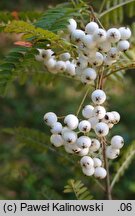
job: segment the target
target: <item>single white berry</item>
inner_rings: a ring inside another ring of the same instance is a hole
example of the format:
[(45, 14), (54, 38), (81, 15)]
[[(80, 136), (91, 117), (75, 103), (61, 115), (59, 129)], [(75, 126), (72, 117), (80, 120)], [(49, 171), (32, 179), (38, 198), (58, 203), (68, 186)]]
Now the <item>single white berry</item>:
[(81, 149), (77, 154), (79, 156), (84, 156), (88, 155), (89, 152), (89, 148), (83, 148), (85, 149)]
[(122, 40), (124, 41), (120, 41), (118, 44), (118, 46), (117, 46), (119, 51), (125, 52), (129, 49), (130, 45), (130, 43), (126, 40)]
[(78, 127), (79, 131), (85, 133), (89, 132), (91, 128), (91, 126), (90, 122), (86, 120), (82, 120), (79, 124)]
[(89, 123), (90, 121), (91, 127), (93, 130), (97, 124), (98, 122), (99, 124), (99, 119), (95, 117), (90, 117), (92, 118), (88, 119)]
[(69, 131), (65, 132), (62, 136), (65, 142), (69, 144), (74, 144), (76, 142), (77, 138), (77, 134), (73, 131)]
[(117, 60), (119, 58), (120, 54), (118, 48), (114, 47), (112, 47), (107, 54), (107, 58), (110, 60)]
[(102, 42), (104, 42), (106, 39), (106, 31), (102, 29), (100, 29), (100, 28), (96, 30), (93, 36), (94, 40), (99, 43)]
[(77, 30), (72, 31), (71, 35), (71, 39), (76, 43), (80, 43), (85, 35), (85, 33), (81, 30), (75, 29)]
[(93, 113), (94, 107), (90, 105), (86, 105), (83, 109), (82, 112), (82, 116), (87, 119), (91, 118), (93, 115)]
[(83, 175), (90, 176), (94, 175), (95, 170), (94, 167), (89, 168), (91, 169), (82, 168), (82, 172), (85, 174)]
[(94, 162), (92, 158), (88, 156), (85, 156), (81, 158), (80, 163), (83, 168), (87, 168), (88, 169), (94, 166)]
[(113, 124), (117, 124), (120, 120), (120, 114), (118, 112), (114, 111), (110, 112), (113, 114), (114, 118), (112, 122)]
[(69, 32), (70, 32), (74, 31), (77, 27), (77, 23), (76, 22), (74, 19), (69, 19), (69, 25), (67, 27)]
[(100, 52), (96, 52), (96, 55), (90, 58), (89, 61), (90, 64), (97, 67), (98, 66), (100, 66), (103, 62), (104, 58), (102, 54)]
[(57, 121), (57, 117), (55, 113), (51, 112), (49, 112), (44, 115), (44, 120), (47, 125), (52, 127)]
[(68, 61), (66, 63), (66, 71), (69, 75), (74, 76), (75, 76), (76, 72), (75, 70), (76, 70), (75, 64), (72, 63)]
[(112, 160), (118, 157), (120, 152), (120, 150), (119, 149), (115, 149), (111, 147), (113, 146), (107, 146), (106, 153), (107, 158), (112, 159)]
[(112, 43), (118, 42), (121, 38), (121, 35), (119, 30), (115, 28), (112, 28), (108, 30), (107, 33), (107, 40)]
[(77, 128), (78, 126), (79, 121), (77, 117), (75, 115), (71, 114), (70, 114), (66, 116), (64, 120), (64, 122), (67, 126), (69, 129), (73, 130)]
[(93, 111), (93, 116), (99, 119), (103, 119), (106, 113), (106, 111), (104, 107), (102, 106), (96, 106)]
[(99, 167), (95, 168), (95, 173), (94, 174), (96, 178), (103, 179), (105, 178), (107, 174), (106, 170), (102, 167)]
[(60, 59), (63, 61), (66, 61), (70, 59), (71, 57), (70, 53), (66, 52), (67, 53), (63, 53), (60, 55)]
[(92, 35), (85, 35), (82, 39), (82, 41), (84, 44), (88, 49), (92, 49), (95, 48), (96, 44), (96, 42), (94, 40)]
[(103, 137), (108, 135), (107, 134), (109, 133), (109, 128), (107, 124), (103, 122), (101, 122), (97, 124), (95, 128), (95, 132), (99, 137)]
[(91, 139), (89, 137), (85, 136), (82, 136), (78, 138), (76, 142), (77, 146), (82, 149), (87, 148), (89, 148), (91, 145)]
[(113, 136), (111, 140), (111, 144), (112, 148), (117, 149), (121, 149), (122, 148), (124, 144), (124, 140), (123, 137), (119, 136), (120, 135), (116, 135), (114, 136)]
[(60, 122), (56, 122), (55, 124), (54, 122), (52, 129), (51, 128), (51, 133), (58, 134), (62, 132), (62, 124)]
[(104, 103), (106, 99), (106, 95), (104, 91), (99, 89), (96, 90), (92, 93), (91, 98), (94, 104), (95, 104), (99, 105)]
[(98, 43), (97, 47), (99, 52), (108, 52), (111, 48), (111, 43), (107, 41), (103, 41), (105, 42)]
[(64, 143), (64, 141), (61, 135), (55, 134), (53, 134), (50, 139), (50, 141), (55, 147), (59, 147), (63, 145)]
[(121, 39), (123, 40), (126, 40), (130, 38), (131, 36), (131, 30), (127, 27), (121, 27), (120, 26), (119, 31), (121, 35)]
[(92, 68), (87, 68), (83, 71), (82, 75), (86, 80), (91, 81), (95, 80), (97, 76), (96, 71)]
[(99, 27), (97, 23), (95, 22), (91, 22), (87, 24), (85, 28), (85, 32), (88, 34), (94, 34), (94, 33)]
[(55, 65), (55, 67), (56, 71), (60, 72), (64, 72), (66, 69), (66, 63), (63, 61), (57, 61)]
[(102, 161), (98, 158), (93, 158), (94, 164), (95, 169), (97, 167), (101, 167), (102, 165)]
[(91, 139), (91, 141), (90, 152), (95, 152), (99, 150), (101, 145), (100, 142), (96, 139)]

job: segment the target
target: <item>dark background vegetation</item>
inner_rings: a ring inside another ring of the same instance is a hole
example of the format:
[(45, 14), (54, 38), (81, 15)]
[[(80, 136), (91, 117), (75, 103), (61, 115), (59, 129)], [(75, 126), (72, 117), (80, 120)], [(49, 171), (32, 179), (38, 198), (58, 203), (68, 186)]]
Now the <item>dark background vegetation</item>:
[[(63, 192), (64, 185), (66, 185), (68, 179), (74, 178), (75, 180), (81, 179), (87, 186), (95, 199), (102, 199), (105, 197), (92, 179), (82, 175), (79, 165), (68, 157), (69, 160), (64, 159), (61, 155), (51, 151), (45, 152), (38, 151), (35, 149), (17, 142), (13, 137), (0, 133), (0, 199), (74, 199), (74, 196), (65, 194)], [(29, 81), (27, 84), (21, 86), (16, 82), (6, 97), (0, 99), (0, 129), (10, 127), (23, 127), (34, 128), (42, 131), (47, 134), (49, 134), (49, 130), (43, 123), (43, 115), (48, 111), (54, 111), (60, 115), (74, 112), (77, 108), (83, 95), (76, 87), (76, 83), (69, 81), (62, 77), (56, 85), (51, 85), (44, 87), (37, 87)], [(109, 106), (110, 110), (117, 110), (121, 115), (121, 123), (113, 129), (113, 133), (120, 134), (125, 138), (125, 147), (129, 146), (134, 139), (135, 141), (135, 71), (133, 70), (127, 72), (124, 81), (115, 81), (109, 83), (109, 89), (108, 93), (109, 97)], [(34, 0), (11, 0), (0, 0), (0, 10), (9, 11), (23, 11), (36, 10), (42, 11), (48, 7), (64, 1), (56, 0), (42, 0), (38, 1)], [(113, 194), (113, 199), (134, 199), (135, 195), (135, 173), (134, 169), (135, 165), (135, 160), (134, 160), (125, 174), (116, 185)], [(0, 54), (1, 58), (7, 54), (9, 50), (13, 45), (12, 38), (1, 33), (0, 38)], [(112, 176), (115, 171), (115, 165), (117, 161), (116, 159), (111, 169)], [(89, 97), (85, 103), (89, 103)], [(129, 21), (125, 20), (125, 25)], [(99, 2), (98, 0), (96, 5), (98, 6)]]

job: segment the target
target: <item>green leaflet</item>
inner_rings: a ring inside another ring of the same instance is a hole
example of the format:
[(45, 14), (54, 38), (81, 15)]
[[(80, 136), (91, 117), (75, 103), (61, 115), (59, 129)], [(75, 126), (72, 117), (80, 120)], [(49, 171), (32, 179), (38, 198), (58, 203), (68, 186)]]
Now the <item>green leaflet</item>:
[(88, 190), (88, 188), (84, 186), (84, 184), (79, 180), (70, 179), (69, 181), (68, 179), (68, 183), (64, 188), (64, 193), (74, 193), (76, 197), (77, 200), (89, 200), (93, 199), (93, 197)]
[(57, 32), (57, 31), (65, 29), (67, 26), (69, 18), (75, 17), (81, 19), (81, 14), (83, 14), (84, 13), (88, 15), (88, 6), (85, 2), (81, 1), (77, 1), (79, 2), (74, 5), (73, 3), (65, 3), (57, 5), (55, 8), (48, 9), (35, 24), (35, 26), (52, 31), (53, 32)]

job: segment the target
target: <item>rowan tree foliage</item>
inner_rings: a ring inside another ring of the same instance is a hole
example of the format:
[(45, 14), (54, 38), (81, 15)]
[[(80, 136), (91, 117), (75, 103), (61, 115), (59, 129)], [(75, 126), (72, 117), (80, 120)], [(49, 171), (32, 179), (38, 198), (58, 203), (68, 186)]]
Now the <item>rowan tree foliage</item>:
[[(11, 92), (14, 92), (13, 88), (19, 88), (22, 95), (24, 89), (34, 85), (34, 94), (29, 88), (28, 92), (21, 96), (22, 105), (17, 109), (18, 105), (13, 104), (21, 120), (22, 118), (20, 107), (22, 107), (23, 114), (24, 98), (28, 97), (27, 101), (31, 102), (31, 97), (34, 97), (32, 103), (27, 104), (31, 111), (25, 116), (26, 122), (24, 120), (16, 125), (12, 125), (7, 121), (6, 126), (1, 126), (1, 138), (7, 143), (6, 147), (3, 147), (2, 162), (5, 169), (1, 169), (1, 175), (9, 178), (13, 186), (8, 186), (8, 183), (2, 182), (4, 188), (9, 187), (9, 193), (15, 191), (14, 198), (51, 199), (74, 199), (99, 199), (110, 198), (106, 186), (106, 180), (99, 180), (92, 177), (84, 177), (79, 168), (78, 157), (74, 156), (69, 157), (67, 153), (62, 149), (58, 150), (50, 144), (50, 135), (42, 120), (44, 113), (50, 110), (58, 111), (59, 116), (68, 114), (69, 112), (74, 113), (79, 108), (83, 106), (88, 99), (85, 97), (87, 92), (92, 92), (93, 86), (89, 85), (84, 85), (77, 79), (66, 74), (59, 73), (55, 74), (49, 72), (45, 66), (39, 62), (34, 58), (39, 54), (38, 49), (47, 49), (49, 43), (51, 49), (58, 55), (68, 51), (75, 59), (77, 56), (76, 45), (63, 38), (63, 33), (67, 34), (67, 26), (69, 23), (69, 19), (73, 18), (77, 21), (79, 28), (83, 30), (87, 23), (91, 21), (97, 22), (99, 26), (107, 29), (114, 27), (128, 26), (131, 30), (132, 34), (130, 41), (131, 45), (129, 50), (123, 53), (123, 58), (107, 70), (105, 74), (106, 81), (105, 90), (110, 97), (110, 107), (113, 111), (113, 98), (116, 104), (114, 108), (117, 109), (118, 100), (123, 100), (115, 98), (119, 91), (126, 91), (127, 103), (119, 105), (118, 110), (123, 118), (125, 114), (123, 106), (127, 106), (128, 100), (128, 87), (125, 87), (124, 82), (128, 85), (130, 85), (126, 79), (126, 75), (135, 68), (135, 31), (134, 14), (135, 0), (103, 0), (102, 4), (97, 1), (72, 0), (64, 3), (58, 4), (43, 11), (17, 12), (0, 12), (0, 31), (6, 36), (11, 37), (12, 33), (14, 36), (11, 49), (0, 62), (0, 93), (2, 102), (6, 100), (10, 97), (14, 99)], [(135, 147), (134, 136), (131, 131), (131, 138), (126, 138), (125, 127), (117, 126), (112, 133), (112, 135), (117, 134), (120, 130), (126, 141), (130, 141), (130, 145), (125, 145), (120, 158), (115, 161), (109, 161), (110, 177), (109, 189), (115, 197), (122, 198), (118, 195), (119, 191), (116, 182), (121, 182), (124, 177), (130, 168), (129, 166), (134, 158), (135, 152)], [(18, 181), (22, 188), (14, 187)], [(6, 198), (13, 198), (8, 192)], [(41, 111), (37, 101), (45, 111)], [(133, 183), (131, 185), (133, 192), (135, 187)], [(19, 102), (19, 95), (14, 98)], [(35, 98), (40, 96), (40, 102)], [(44, 103), (42, 97), (47, 98)], [(36, 116), (39, 110), (40, 115)], [(13, 148), (10, 147), (10, 140)], [(36, 96), (36, 91), (40, 92)], [(57, 180), (58, 185), (54, 185)], [(37, 119), (34, 123), (33, 118)], [(10, 150), (11, 154), (6, 153)], [(2, 188), (0, 193), (3, 194)], [(64, 104), (68, 104), (67, 108)], [(101, 195), (97, 194), (101, 191)], [(5, 197), (1, 194), (1, 198)]]

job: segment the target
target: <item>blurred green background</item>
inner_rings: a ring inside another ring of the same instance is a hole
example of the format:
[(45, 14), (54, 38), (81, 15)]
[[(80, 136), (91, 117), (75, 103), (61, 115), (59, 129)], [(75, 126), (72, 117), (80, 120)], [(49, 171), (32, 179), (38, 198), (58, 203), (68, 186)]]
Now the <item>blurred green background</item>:
[[(74, 195), (63, 194), (63, 189), (67, 182), (67, 180), (73, 178), (77, 180), (80, 179), (86, 184), (95, 199), (103, 199), (104, 195), (103, 194), (92, 179), (82, 175), (78, 162), (64, 153), (68, 159), (66, 159), (56, 152), (49, 151), (45, 152), (39, 151), (35, 148), (30, 147), (16, 141), (14, 136), (9, 136), (2, 132), (0, 135), (0, 199), (74, 199)], [(0, 99), (0, 129), (10, 127), (25, 127), (37, 129), (49, 135), (49, 130), (43, 123), (43, 114), (49, 111), (55, 111), (59, 116), (74, 112), (77, 109), (83, 95), (83, 93), (78, 90), (76, 82), (72, 82), (65, 78), (60, 78), (60, 81), (54, 86), (50, 85), (45, 87), (37, 87), (29, 81), (25, 85), (21, 86), (16, 82), (6, 97)], [(125, 139), (125, 146), (130, 146), (131, 142), (135, 139), (135, 71), (131, 70), (126, 73), (125, 80), (117, 81), (110, 82), (107, 88), (109, 99), (109, 109), (118, 111), (121, 115), (121, 122), (113, 130), (112, 134), (121, 134)], [(33, 0), (14, 0), (10, 1), (6, 0), (0, 0), (0, 10), (9, 11), (21, 11), (32, 10), (43, 11), (47, 7), (64, 1), (56, 0), (43, 0), (39, 1)], [(113, 194), (113, 199), (135, 199), (135, 173), (134, 169), (135, 165), (135, 160), (134, 160), (125, 174), (116, 185)], [(5, 56), (13, 45), (13, 38), (0, 33), (0, 56), (1, 58)], [(113, 163), (111, 170), (112, 174), (115, 172), (115, 165), (117, 161), (116, 159)], [(124, 25), (130, 21), (125, 18)], [(87, 98), (85, 104), (89, 103), (89, 98)], [(99, 3), (97, 0), (97, 7)], [(47, 144), (50, 145), (49, 141)]]

